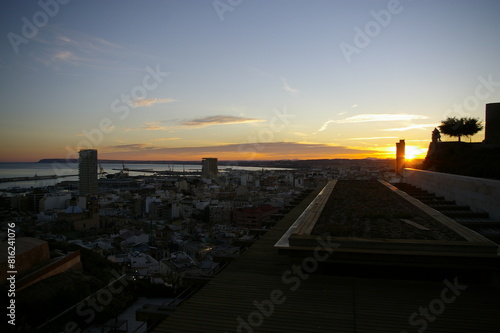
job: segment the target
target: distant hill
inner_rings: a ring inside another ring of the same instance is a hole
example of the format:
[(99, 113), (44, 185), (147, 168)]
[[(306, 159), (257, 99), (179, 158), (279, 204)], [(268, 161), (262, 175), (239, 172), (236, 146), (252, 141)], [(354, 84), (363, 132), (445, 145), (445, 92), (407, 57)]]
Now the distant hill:
[(77, 163), (78, 161), (78, 159), (59, 159), (55, 158), (57, 159), (42, 159), (37, 162), (38, 163)]
[[(196, 164), (201, 164), (201, 161), (154, 161), (132, 160), (119, 160), (99, 159), (98, 162), (101, 163), (108, 163), (119, 164), (123, 163), (128, 164), (192, 164), (190, 165)], [(49, 158), (44, 159), (40, 159), (37, 163), (78, 163), (78, 159), (71, 159)]]
[[(384, 159), (368, 158), (366, 159), (321, 159), (299, 160), (252, 160), (230, 161), (219, 160), (218, 163), (219, 168), (239, 166), (270, 168), (306, 168), (339, 167), (356, 165), (361, 166), (372, 166), (377, 167), (388, 166), (392, 167), (395, 159)], [(153, 161), (131, 160), (117, 160), (99, 159), (99, 163), (130, 164), (171, 164), (200, 165), (202, 161)], [(40, 163), (78, 163), (78, 159), (70, 159), (70, 160), (54, 158), (42, 159), (37, 162)]]

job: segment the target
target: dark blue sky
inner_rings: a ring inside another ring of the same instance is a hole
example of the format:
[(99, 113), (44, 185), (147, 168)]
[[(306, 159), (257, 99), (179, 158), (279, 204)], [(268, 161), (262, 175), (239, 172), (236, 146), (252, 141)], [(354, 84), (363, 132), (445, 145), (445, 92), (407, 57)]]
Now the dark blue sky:
[(404, 138), (415, 153), (425, 152), (432, 129), (448, 116), (469, 116), (484, 119), (484, 104), (500, 101), (500, 1), (304, 1), (293, 0), (193, 1), (70, 1), (42, 0), (43, 6), (36, 1), (9, 1), (0, 3), (0, 96), (1, 128), (0, 159), (4, 161), (30, 161), (45, 157), (63, 157), (79, 148), (98, 148), (102, 157), (130, 159), (197, 159), (204, 155), (215, 155), (222, 159), (269, 158), (381, 157), (394, 150), (394, 142)]

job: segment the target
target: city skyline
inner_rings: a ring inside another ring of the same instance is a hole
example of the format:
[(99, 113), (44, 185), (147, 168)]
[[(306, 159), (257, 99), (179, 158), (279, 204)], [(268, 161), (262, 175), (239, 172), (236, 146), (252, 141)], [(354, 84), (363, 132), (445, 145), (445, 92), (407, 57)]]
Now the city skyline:
[[(29, 3), (3, 3), (0, 24), (0, 108), (2, 118), (0, 152), (0, 162), (19, 161), (36, 161), (43, 158), (77, 158), (79, 149), (97, 149), (101, 159), (130, 160), (198, 160), (211, 155), (221, 160), (262, 160), (336, 158), (395, 158), (395, 142), (405, 139), (407, 158), (423, 157), (431, 140), (431, 132), (446, 117), (474, 117), (484, 121), (485, 104), (500, 102), (499, 46), (497, 40), (499, 3), (495, 1), (228, 1), (109, 2), (45, 0)], [(472, 137), (475, 142), (484, 139), (484, 131)]]

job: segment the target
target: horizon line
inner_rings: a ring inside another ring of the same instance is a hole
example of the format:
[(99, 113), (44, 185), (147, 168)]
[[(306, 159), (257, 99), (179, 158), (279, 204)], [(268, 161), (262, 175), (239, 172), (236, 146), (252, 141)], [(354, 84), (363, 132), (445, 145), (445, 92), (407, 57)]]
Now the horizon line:
[[(302, 161), (335, 160), (395, 160), (395, 158), (363, 157), (365, 158), (321, 158), (299, 159), (266, 159), (244, 160), (246, 159), (238, 160), (227, 159), (225, 160), (218, 160), (218, 162), (242, 162), (246, 163), (259, 162), (274, 162), (287, 161), (291, 162)], [(98, 159), (98, 161), (103, 162), (119, 162), (117, 163), (126, 162), (200, 162), (201, 164), (202, 159), (190, 160), (154, 160), (140, 159), (136, 160), (116, 159)], [(68, 159), (64, 158), (45, 158), (35, 161), (0, 161), (0, 163), (47, 163), (65, 161), (74, 161), (79, 159), (77, 158)], [(425, 159), (423, 158), (416, 158), (414, 160)], [(210, 158), (217, 158), (215, 157), (207, 157)]]

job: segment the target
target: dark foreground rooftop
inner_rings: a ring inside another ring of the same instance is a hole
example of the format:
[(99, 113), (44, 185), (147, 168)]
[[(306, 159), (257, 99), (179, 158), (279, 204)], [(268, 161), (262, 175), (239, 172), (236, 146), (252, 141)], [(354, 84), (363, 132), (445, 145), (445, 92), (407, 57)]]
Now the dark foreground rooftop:
[(497, 274), (494, 270), (477, 272), (459, 268), (442, 270), (438, 268), (398, 267), (333, 263), (329, 260), (336, 255), (336, 244), (326, 236), (313, 250), (307, 249), (299, 256), (284, 255), (275, 245), (288, 230), (319, 192), (317, 189), (251, 247), (157, 327), (153, 332), (348, 332), (441, 332), (485, 332), (498, 333), (500, 329), (500, 290), (491, 284), (491, 278)]

